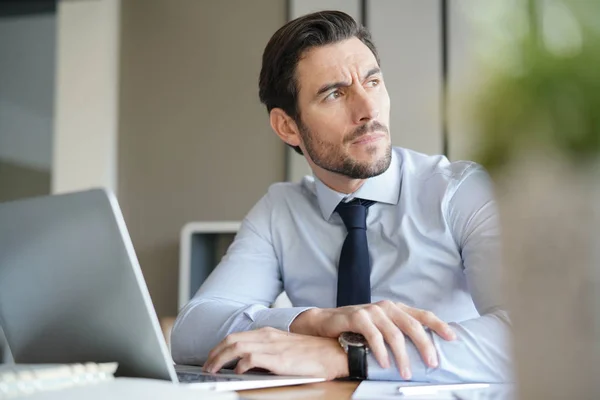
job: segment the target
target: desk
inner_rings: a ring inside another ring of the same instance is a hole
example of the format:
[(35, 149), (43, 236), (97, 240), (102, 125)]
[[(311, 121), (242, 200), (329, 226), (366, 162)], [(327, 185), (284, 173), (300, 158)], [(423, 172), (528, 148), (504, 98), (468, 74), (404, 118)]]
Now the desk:
[(238, 392), (240, 396), (245, 399), (260, 400), (274, 400), (278, 399), (285, 400), (287, 399), (292, 400), (349, 400), (358, 385), (358, 382), (342, 381), (331, 381), (318, 383), (292, 386), (264, 389), (247, 390)]

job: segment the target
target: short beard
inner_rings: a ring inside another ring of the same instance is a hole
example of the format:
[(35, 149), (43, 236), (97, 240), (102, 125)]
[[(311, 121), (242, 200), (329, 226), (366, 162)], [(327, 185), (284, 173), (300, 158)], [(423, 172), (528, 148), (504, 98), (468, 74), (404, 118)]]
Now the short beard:
[[(379, 159), (372, 163), (362, 163), (357, 161), (340, 151), (341, 148), (329, 142), (326, 142), (315, 136), (299, 117), (297, 124), (299, 128), (300, 135), (303, 141), (306, 151), (314, 164), (325, 170), (345, 176), (352, 179), (365, 179), (380, 175), (388, 169), (391, 162), (391, 144), (389, 144), (383, 156)], [(375, 131), (381, 131), (389, 133), (387, 127), (376, 121), (360, 126), (344, 139), (344, 142), (354, 141), (362, 136)], [(374, 153), (377, 149), (373, 146), (367, 150)]]

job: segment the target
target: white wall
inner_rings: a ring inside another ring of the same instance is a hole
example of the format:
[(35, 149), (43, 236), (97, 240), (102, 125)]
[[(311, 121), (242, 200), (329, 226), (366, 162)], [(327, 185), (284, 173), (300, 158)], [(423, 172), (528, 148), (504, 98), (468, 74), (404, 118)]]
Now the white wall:
[(117, 149), (119, 38), (119, 24), (120, 0), (103, 0), (101, 1), (62, 1), (58, 2), (57, 17), (58, 40), (55, 109), (56, 115), (52, 183), (52, 192), (57, 193), (85, 189), (92, 187), (104, 187), (116, 191)]
[(291, 19), (293, 19), (312, 12), (327, 10), (339, 10), (347, 13), (358, 21), (362, 21), (361, 9), (362, 5), (360, 0), (289, 0), (289, 15)]
[(0, 18), (0, 160), (33, 169), (47, 171), (51, 170), (52, 150), (54, 78), (55, 68), (55, 45), (56, 19), (53, 13), (36, 15), (23, 15)]
[(441, 96), (442, 84), (441, 9), (439, 0), (421, 0), (417, 1), (399, 0), (368, 0), (367, 23), (380, 54), (382, 71), (391, 100), (391, 108), (390, 131), (393, 145), (403, 147), (430, 154), (439, 154), (443, 152)]
[(478, 13), (482, 11), (482, 3), (477, 0), (449, 0), (448, 15), (448, 36), (449, 40), (448, 67), (448, 155), (451, 160), (472, 159), (476, 144), (476, 127), (470, 120), (466, 102), (472, 91), (480, 82), (482, 76), (477, 69), (477, 32), (474, 20)]

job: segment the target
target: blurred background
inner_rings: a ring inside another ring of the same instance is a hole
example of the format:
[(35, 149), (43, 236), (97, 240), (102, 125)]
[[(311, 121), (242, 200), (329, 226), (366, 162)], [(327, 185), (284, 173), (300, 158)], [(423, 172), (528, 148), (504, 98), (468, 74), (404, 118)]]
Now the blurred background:
[(393, 144), (432, 154), (446, 153), (451, 159), (465, 158), (469, 151), (468, 126), (453, 117), (451, 97), (461, 81), (472, 76), (470, 25), (464, 11), (471, 7), (473, 0), (177, 0), (66, 0), (58, 1), (0, 1), (0, 201), (103, 186), (116, 192), (159, 317), (177, 315), (177, 304), (180, 233), (184, 225), (192, 221), (240, 221), (271, 184), (278, 181), (296, 181), (310, 172), (303, 158), (293, 153), (271, 131), (266, 110), (258, 101), (258, 77), (263, 49), (272, 34), (289, 19), (320, 9), (339, 9), (347, 12), (370, 29), (380, 52), (385, 79), (392, 101), (391, 127)]
[[(516, 352), (522, 382), (527, 382), (523, 398), (599, 398), (600, 383), (595, 376), (600, 354), (600, 170), (600, 2), (589, 0), (88, 0), (0, 1), (0, 201), (100, 187), (116, 192), (158, 315), (163, 321), (172, 319), (223, 254), (245, 214), (275, 181), (297, 181), (310, 172), (303, 158), (286, 147), (270, 129), (267, 112), (258, 99), (258, 78), (263, 50), (271, 35), (287, 21), (312, 11), (331, 9), (343, 10), (368, 27), (380, 54), (384, 76), (391, 99), (391, 134), (393, 144), (430, 154), (445, 154), (450, 160), (471, 159), (484, 163), (496, 181), (510, 279), (510, 296), (517, 335)], [(548, 376), (564, 378), (548, 383)], [(3, 340), (0, 328), (0, 361)]]

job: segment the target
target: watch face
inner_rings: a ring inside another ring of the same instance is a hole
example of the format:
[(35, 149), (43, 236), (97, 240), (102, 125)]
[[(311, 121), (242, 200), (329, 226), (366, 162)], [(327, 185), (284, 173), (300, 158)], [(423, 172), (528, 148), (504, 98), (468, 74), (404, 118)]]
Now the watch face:
[(359, 347), (366, 346), (367, 342), (363, 335), (361, 334), (356, 333), (352, 332), (344, 332), (341, 336), (342, 340), (349, 346), (354, 346)]

